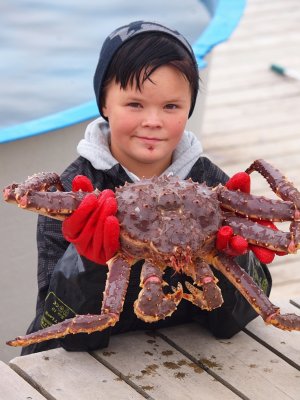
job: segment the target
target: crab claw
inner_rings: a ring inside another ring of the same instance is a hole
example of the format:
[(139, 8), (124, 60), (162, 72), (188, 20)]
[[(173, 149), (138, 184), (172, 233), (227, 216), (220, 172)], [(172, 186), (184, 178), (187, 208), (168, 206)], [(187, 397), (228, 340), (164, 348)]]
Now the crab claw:
[(155, 322), (159, 320), (164, 319), (172, 314), (176, 309), (183, 296), (183, 291), (182, 286), (179, 282), (175, 293), (165, 295), (162, 289), (164, 283), (162, 279), (162, 273), (160, 269), (149, 262), (145, 262), (142, 269), (141, 278), (141, 285), (142, 289), (139, 294), (138, 298), (134, 304), (134, 310), (137, 317), (147, 322)]
[(282, 330), (293, 331), (293, 330), (300, 331), (300, 318), (298, 315), (294, 314), (280, 314), (280, 310), (278, 308), (274, 313), (266, 318), (265, 321), (267, 324), (271, 324)]
[(223, 300), (220, 288), (216, 284), (213, 280), (203, 283), (203, 290), (197, 288), (188, 282), (185, 282), (186, 287), (190, 292), (191, 294), (184, 293), (183, 296), (184, 299), (190, 301), (201, 309), (210, 311), (221, 306), (223, 304)]

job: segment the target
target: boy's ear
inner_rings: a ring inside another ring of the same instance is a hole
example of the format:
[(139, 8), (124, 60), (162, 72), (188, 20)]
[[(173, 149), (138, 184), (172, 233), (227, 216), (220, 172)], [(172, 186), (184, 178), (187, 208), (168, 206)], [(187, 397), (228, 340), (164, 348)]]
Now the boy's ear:
[(107, 118), (107, 108), (104, 103), (102, 106), (102, 112), (103, 116)]

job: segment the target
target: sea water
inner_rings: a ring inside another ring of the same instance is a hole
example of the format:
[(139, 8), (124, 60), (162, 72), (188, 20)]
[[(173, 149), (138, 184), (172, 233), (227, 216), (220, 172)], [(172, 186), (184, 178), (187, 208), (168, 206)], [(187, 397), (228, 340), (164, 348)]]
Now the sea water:
[(193, 44), (210, 22), (211, 16), (203, 2), (196, 0), (152, 0), (148, 1), (112, 0), (2, 0), (0, 6), (0, 128), (16, 124), (64, 110), (94, 99), (92, 81), (101, 46), (107, 35), (116, 28), (135, 20), (149, 20), (161, 23), (178, 30)]

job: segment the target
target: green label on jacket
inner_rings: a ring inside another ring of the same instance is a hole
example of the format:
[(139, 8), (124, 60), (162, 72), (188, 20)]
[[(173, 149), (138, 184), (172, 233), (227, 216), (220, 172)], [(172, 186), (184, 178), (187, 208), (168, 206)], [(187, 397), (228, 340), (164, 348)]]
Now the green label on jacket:
[(45, 305), (45, 311), (41, 319), (41, 328), (45, 328), (63, 321), (66, 319), (74, 317), (76, 314), (70, 307), (66, 305), (63, 301), (58, 298), (54, 292), (49, 292), (46, 298)]

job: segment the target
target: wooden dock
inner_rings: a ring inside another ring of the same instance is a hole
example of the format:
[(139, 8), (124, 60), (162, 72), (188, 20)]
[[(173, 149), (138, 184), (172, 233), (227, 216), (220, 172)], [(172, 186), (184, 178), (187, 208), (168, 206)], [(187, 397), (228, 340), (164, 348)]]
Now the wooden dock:
[[(265, 0), (250, 0), (239, 26), (229, 41), (218, 46), (213, 52), (212, 65), (208, 81), (206, 108), (201, 138), (205, 153), (229, 175), (245, 170), (255, 158), (263, 158), (278, 168), (300, 189), (300, 82), (276, 74), (270, 70), (270, 65), (274, 63), (300, 71), (300, 3), (296, 0)], [(270, 267), (274, 282), (272, 296), (277, 298), (300, 294), (300, 254), (285, 257), (277, 257)], [(258, 174), (252, 174), (253, 193), (274, 197), (268, 186)], [(283, 224), (286, 230), (289, 225)]]
[[(60, 348), (13, 359), (8, 366), (0, 362), (1, 377), (0, 382), (0, 397), (6, 400), (32, 399), (37, 400), (84, 400), (88, 399), (103, 400), (147, 399), (152, 400), (192, 400), (197, 399), (214, 400), (218, 399), (231, 400), (265, 400), (271, 396), (273, 400), (299, 400), (300, 376), (300, 332), (287, 332), (265, 325), (260, 317), (248, 324), (245, 330), (240, 332), (231, 339), (218, 340), (196, 323), (177, 326), (152, 332), (131, 332), (111, 337), (109, 348), (92, 352), (67, 352)], [(288, 312), (300, 312), (300, 298), (293, 298), (293, 304), (285, 302), (282, 309)]]

